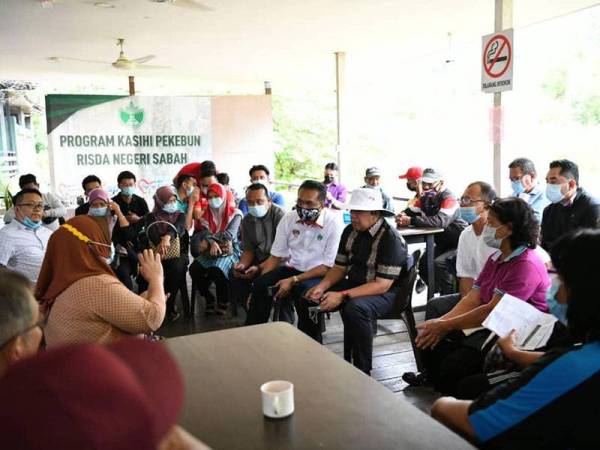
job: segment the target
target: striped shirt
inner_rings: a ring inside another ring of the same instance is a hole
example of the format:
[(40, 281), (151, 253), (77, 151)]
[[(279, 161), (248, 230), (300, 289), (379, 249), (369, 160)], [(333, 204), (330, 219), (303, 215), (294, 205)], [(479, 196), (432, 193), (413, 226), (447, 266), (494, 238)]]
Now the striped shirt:
[(600, 448), (600, 435), (596, 429), (600, 416), (597, 402), (600, 395), (600, 342), (594, 341), (579, 347), (567, 348), (550, 352), (522, 372), (518, 377), (491, 390), (475, 401), (469, 408), (469, 420), (479, 443), (485, 448), (527, 449), (540, 448)]
[(0, 265), (21, 273), (31, 280), (35, 285), (42, 264), (49, 239), (52, 231), (42, 226), (34, 230), (27, 227), (17, 220), (13, 220), (0, 230)]
[(357, 231), (350, 224), (344, 229), (335, 261), (335, 265), (347, 268), (348, 272), (348, 279), (353, 283), (359, 285), (374, 281), (376, 277), (396, 280), (399, 276), (407, 258), (407, 248), (404, 240), (395, 229), (391, 227), (387, 221), (381, 219), (366, 231)]

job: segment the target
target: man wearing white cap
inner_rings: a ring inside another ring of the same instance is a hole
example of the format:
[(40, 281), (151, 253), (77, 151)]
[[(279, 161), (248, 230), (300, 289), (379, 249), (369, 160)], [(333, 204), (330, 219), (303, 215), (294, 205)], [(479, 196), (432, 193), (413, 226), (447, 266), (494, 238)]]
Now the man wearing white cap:
[(320, 327), (309, 318), (308, 307), (319, 305), (322, 311), (340, 310), (344, 325), (344, 357), (365, 373), (370, 374), (372, 363), (373, 331), (372, 321), (384, 316), (391, 311), (398, 286), (398, 278), (402, 269), (406, 262), (407, 252), (406, 244), (401, 236), (383, 217), (393, 214), (383, 208), (381, 193), (377, 190), (366, 188), (360, 188), (353, 191), (351, 201), (346, 208), (350, 210), (351, 222), (343, 231), (334, 266), (328, 270), (324, 278), (304, 294), (303, 298), (296, 298), (299, 329), (320, 342), (321, 338)]

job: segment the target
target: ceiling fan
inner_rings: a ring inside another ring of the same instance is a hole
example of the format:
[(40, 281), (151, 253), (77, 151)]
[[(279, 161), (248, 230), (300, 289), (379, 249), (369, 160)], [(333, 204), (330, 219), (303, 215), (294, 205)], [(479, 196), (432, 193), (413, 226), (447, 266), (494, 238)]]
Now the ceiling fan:
[(112, 62), (91, 60), (67, 57), (56, 57), (56, 56), (48, 58), (51, 61), (69, 60), (89, 63), (102, 64), (110, 64), (115, 68), (124, 70), (145, 69), (165, 69), (170, 67), (166, 66), (148, 65), (147, 62), (156, 57), (153, 55), (149, 55), (133, 59), (129, 59), (125, 54), (123, 48), (124, 42), (123, 38), (117, 38), (117, 44), (120, 48), (120, 52), (118, 58)]

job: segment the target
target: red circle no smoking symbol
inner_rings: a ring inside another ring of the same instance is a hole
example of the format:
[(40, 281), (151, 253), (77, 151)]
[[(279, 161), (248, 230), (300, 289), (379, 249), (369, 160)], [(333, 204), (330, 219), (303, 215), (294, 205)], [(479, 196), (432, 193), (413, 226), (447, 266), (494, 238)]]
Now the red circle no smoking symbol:
[(510, 66), (512, 55), (512, 49), (509, 40), (503, 35), (496, 35), (491, 38), (484, 49), (483, 56), (483, 64), (485, 72), (492, 78), (499, 78), (507, 71)]

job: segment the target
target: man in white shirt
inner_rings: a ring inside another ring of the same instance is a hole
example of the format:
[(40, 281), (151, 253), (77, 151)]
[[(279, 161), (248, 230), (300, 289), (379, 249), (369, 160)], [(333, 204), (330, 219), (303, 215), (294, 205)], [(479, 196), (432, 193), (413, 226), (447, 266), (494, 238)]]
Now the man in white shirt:
[(294, 323), (292, 304), (289, 295), (295, 286), (301, 289), (304, 282), (311, 279), (323, 277), (329, 268), (333, 267), (340, 239), (344, 226), (341, 215), (331, 211), (324, 207), (327, 191), (325, 185), (319, 182), (308, 180), (303, 182), (298, 191), (298, 197), (295, 210), (288, 212), (281, 220), (277, 227), (276, 236), (271, 248), (270, 255), (259, 267), (261, 274), (253, 283), (246, 325), (267, 323), (274, 300), (280, 303), (279, 320)]
[(42, 226), (42, 221), (44, 206), (41, 192), (28, 188), (22, 190), (14, 196), (13, 200), (15, 207), (15, 219), (0, 230), (0, 267), (6, 267), (22, 274), (29, 278), (31, 282), (35, 284), (43, 261), (49, 238), (52, 232), (46, 228)]

